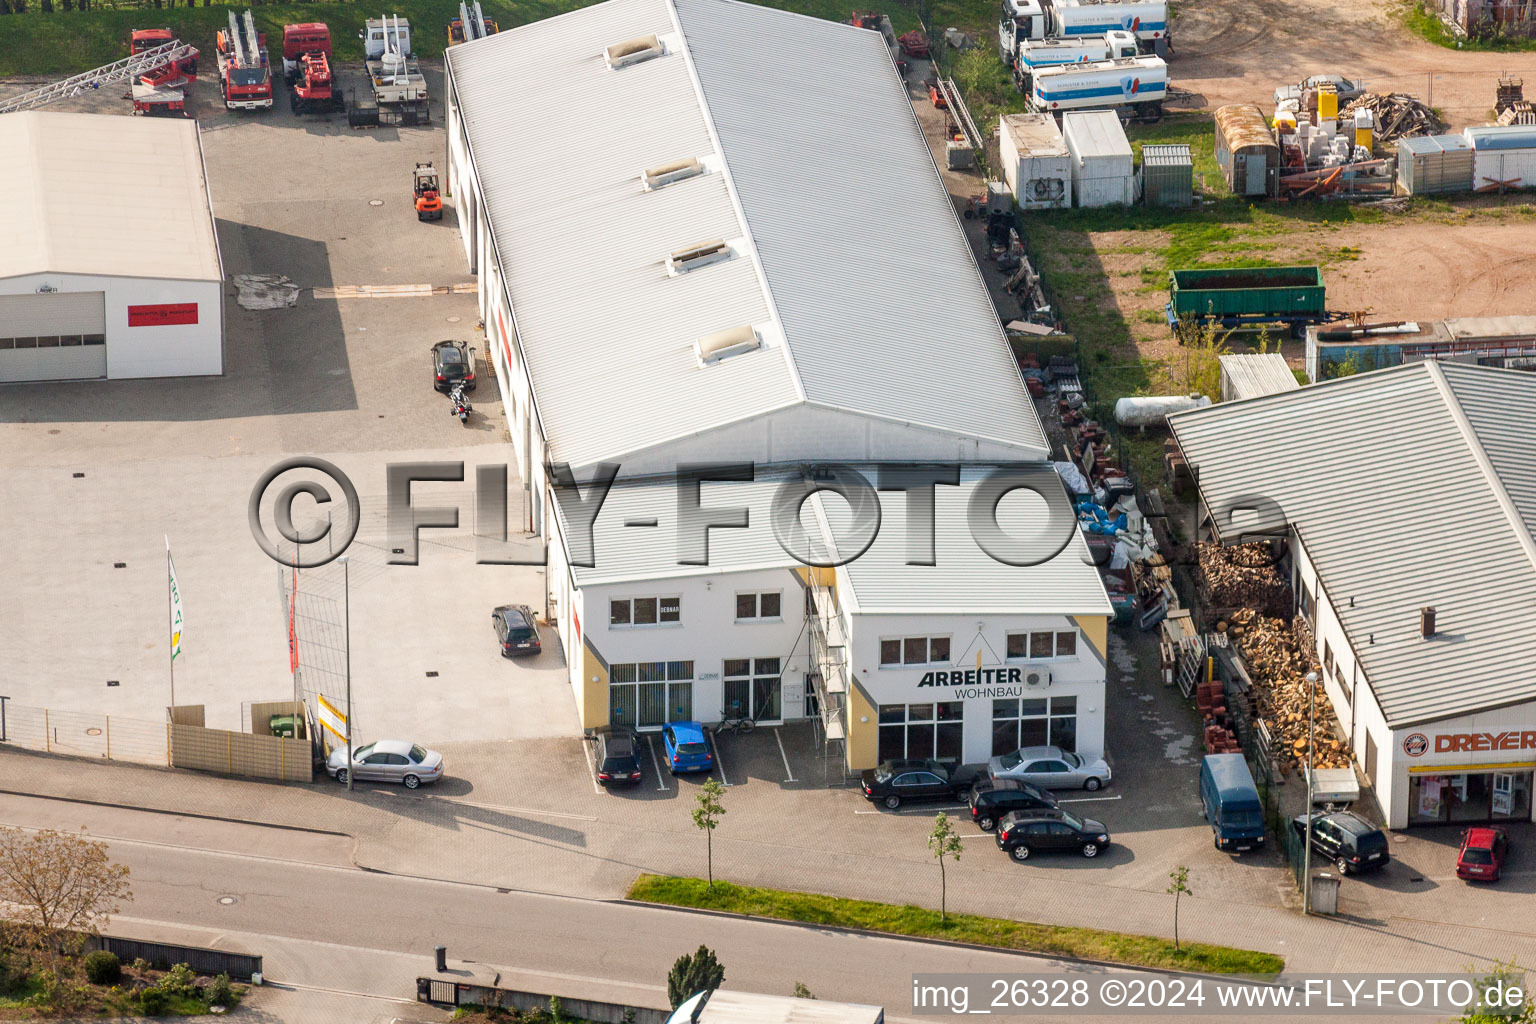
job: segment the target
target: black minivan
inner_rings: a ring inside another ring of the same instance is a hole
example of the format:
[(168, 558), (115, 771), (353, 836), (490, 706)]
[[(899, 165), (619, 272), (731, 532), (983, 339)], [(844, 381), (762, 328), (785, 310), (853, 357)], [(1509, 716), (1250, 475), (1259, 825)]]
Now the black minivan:
[[(1351, 812), (1315, 812), (1312, 816), (1312, 848), (1332, 862), (1341, 875), (1382, 868), (1391, 860), (1386, 837), (1380, 829)], [(1307, 817), (1299, 814), (1291, 821), (1297, 837), (1305, 840)]]
[(1058, 807), (1057, 797), (1025, 781), (1001, 779), (994, 781), (986, 777), (975, 782), (970, 791), (969, 806), (972, 819), (982, 831), (991, 832), (1009, 812), (1051, 810)]
[(492, 613), (493, 627), (501, 647), (502, 656), (509, 658), (526, 654), (538, 654), (541, 650), (541, 643), (532, 611), (527, 605), (509, 605), (496, 608)]
[(601, 730), (595, 734), (596, 746), (594, 753), (597, 781), (604, 786), (637, 784), (643, 775), (638, 754), (638, 738), (630, 729), (618, 727)]

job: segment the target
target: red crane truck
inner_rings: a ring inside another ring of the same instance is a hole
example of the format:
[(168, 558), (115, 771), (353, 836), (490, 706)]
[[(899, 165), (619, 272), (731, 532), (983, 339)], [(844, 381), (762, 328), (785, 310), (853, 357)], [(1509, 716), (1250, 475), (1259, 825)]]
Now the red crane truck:
[(264, 34), (256, 32), (251, 12), (247, 10), (242, 17), (237, 18), (233, 11), (228, 12), (229, 28), (216, 33), (217, 56), (221, 93), (228, 109), (268, 109), (273, 105), (271, 76)]
[[(174, 51), (186, 55), (140, 72), (130, 86), (132, 100), (135, 113), (151, 115), (185, 114), (186, 87), (196, 80), (197, 50), (187, 46)], [(136, 56), (177, 41), (168, 28), (133, 30), (130, 40), (130, 53)]]
[(291, 107), (294, 113), (332, 112), (344, 109), (344, 101), (332, 67), (332, 44), (328, 26), (323, 23), (285, 24), (283, 32), (283, 63), (285, 79), (290, 89)]

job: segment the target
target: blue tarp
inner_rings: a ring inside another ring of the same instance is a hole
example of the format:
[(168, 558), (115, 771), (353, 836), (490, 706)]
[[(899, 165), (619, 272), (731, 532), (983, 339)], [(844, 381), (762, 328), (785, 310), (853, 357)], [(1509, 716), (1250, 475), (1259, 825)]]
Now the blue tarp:
[(1081, 527), (1085, 532), (1108, 536), (1112, 536), (1126, 528), (1128, 524), (1127, 516), (1122, 513), (1112, 519), (1106, 510), (1090, 500), (1077, 501), (1075, 508)]

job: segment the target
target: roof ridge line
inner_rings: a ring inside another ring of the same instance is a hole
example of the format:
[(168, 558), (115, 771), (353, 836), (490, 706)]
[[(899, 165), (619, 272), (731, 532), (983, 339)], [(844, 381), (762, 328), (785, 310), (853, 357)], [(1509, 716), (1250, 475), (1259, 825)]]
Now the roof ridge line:
[[(37, 110), (20, 112), (31, 116), (27, 118), (25, 131), (29, 148), (35, 186), (40, 194), (49, 184), (44, 172), (41, 133)], [(40, 234), (42, 240), (41, 255), (42, 274), (63, 273), (55, 269), (53, 235), (47, 216), (47, 204), (39, 202), (37, 206), (41, 215)]]
[(1445, 400), (1454, 421), (1466, 440), (1477, 464), (1493, 491), (1502, 513), (1511, 526), (1532, 568), (1536, 570), (1536, 540), (1529, 531), (1492, 464), (1477, 434), (1437, 361), (1430, 359), (1425, 361), (1430, 377)]
[(754, 269), (773, 323), (778, 330), (794, 386), (800, 401), (805, 402), (808, 396), (788, 335), (788, 331), (779, 311), (750, 223), (730, 169), (730, 159), (718, 133), (707, 96), (692, 58), (691, 47), (675, 0), (666, 0), (666, 6), (674, 26), (682, 39), (681, 53), (709, 136), (720, 156), (721, 170), (729, 198), (744, 232)]

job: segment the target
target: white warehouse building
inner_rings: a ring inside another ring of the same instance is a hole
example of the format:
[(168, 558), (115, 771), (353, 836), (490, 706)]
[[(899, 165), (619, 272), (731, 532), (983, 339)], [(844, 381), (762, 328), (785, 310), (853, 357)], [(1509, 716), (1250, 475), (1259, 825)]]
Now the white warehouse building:
[(223, 275), (197, 122), (31, 111), (0, 116), (0, 149), (10, 170), (6, 241), (0, 248), (0, 382), (209, 375), (223, 373)]
[[(1536, 374), (1431, 359), (1176, 415), (1169, 420), (1223, 541), (1240, 541), (1242, 531), (1286, 532), (1298, 610), (1313, 630), (1324, 685), (1357, 766), (1369, 778), (1391, 826), (1533, 819), (1533, 781), (1536, 777), (1536, 484)], [(1229, 520), (1223, 509), (1254, 507), (1256, 495), (1274, 504)], [(1361, 423), (1414, 425), (1360, 434)]]
[[(1049, 737), (1100, 754), (1108, 603), (1095, 572), (1074, 545), (1032, 570), (996, 564), (964, 534), (934, 567), (878, 566), (880, 543), (900, 544), (898, 499), (872, 552), (838, 569), (811, 569), (785, 554), (768, 525), (772, 482), (814, 463), (1043, 463), (1049, 444), (888, 49), (877, 33), (731, 0), (612, 0), (447, 50), (448, 179), (471, 269), (480, 276), (481, 316), (527, 498), (527, 529), (548, 539), (547, 599), (568, 659), (581, 725), (658, 728), (666, 721), (748, 712), (760, 722), (812, 718), (853, 769), (896, 749), (899, 708), (903, 752), (970, 760), (991, 754), (995, 732)], [(678, 494), (670, 475), (683, 463), (753, 463), (754, 481), (701, 485), (703, 504), (754, 508), (748, 530), (710, 530), (708, 565), (680, 564), (675, 539)], [(554, 505), (551, 467), (564, 465), (583, 486), (606, 464), (620, 479), (596, 518), (594, 564), (571, 556), (576, 529)], [(963, 518), (974, 469), (961, 485), (936, 489), (946, 514)], [(587, 127), (550, 146), (547, 110)], [(505, 83), (522, 81), (519, 103), (506, 103)], [(984, 695), (983, 678), (1012, 690)], [(1034, 665), (1037, 693), (1022, 680)]]

